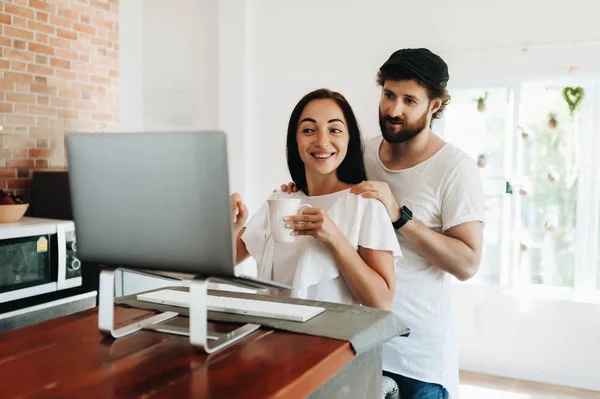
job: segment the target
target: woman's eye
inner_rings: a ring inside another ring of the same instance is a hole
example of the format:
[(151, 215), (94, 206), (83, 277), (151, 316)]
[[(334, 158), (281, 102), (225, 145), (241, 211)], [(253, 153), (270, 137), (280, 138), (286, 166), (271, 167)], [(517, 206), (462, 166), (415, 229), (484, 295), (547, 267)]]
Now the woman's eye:
[(333, 128), (329, 131), (332, 133), (339, 133), (343, 132), (341, 130), (336, 128)]
[(301, 131), (304, 133), (313, 133), (314, 131), (314, 130), (310, 128), (306, 128)]

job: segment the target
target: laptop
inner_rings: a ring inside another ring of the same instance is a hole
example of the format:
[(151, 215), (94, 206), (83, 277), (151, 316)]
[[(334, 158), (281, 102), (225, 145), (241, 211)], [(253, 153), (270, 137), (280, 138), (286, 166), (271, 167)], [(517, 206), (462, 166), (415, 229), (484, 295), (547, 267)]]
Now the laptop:
[(121, 267), (154, 271), (187, 273), (203, 277), (221, 277), (231, 281), (257, 287), (274, 287), (288, 289), (293, 287), (275, 282), (235, 274), (227, 157), (226, 134), (219, 131), (192, 132), (68, 134), (66, 138), (73, 217), (76, 226), (78, 257), (84, 261), (102, 264), (108, 267)]

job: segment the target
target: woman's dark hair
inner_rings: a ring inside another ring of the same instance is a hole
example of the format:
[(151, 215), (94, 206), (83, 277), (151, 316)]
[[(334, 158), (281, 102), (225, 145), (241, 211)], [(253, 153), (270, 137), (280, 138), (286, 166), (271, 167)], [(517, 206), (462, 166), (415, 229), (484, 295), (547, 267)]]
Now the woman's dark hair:
[(335, 101), (342, 111), (346, 122), (349, 133), (349, 142), (346, 156), (338, 168), (336, 173), (340, 181), (350, 184), (356, 184), (366, 180), (366, 173), (362, 155), (362, 146), (359, 126), (354, 113), (349, 103), (340, 93), (325, 89), (318, 89), (307, 94), (300, 100), (293, 110), (289, 121), (287, 133), (287, 161), (290, 174), (298, 190), (303, 190), (306, 194), (307, 184), (304, 164), (299, 154), (296, 136), (298, 127), (302, 113), (307, 104), (314, 100), (321, 99), (331, 99)]
[(388, 68), (379, 71), (377, 75), (377, 84), (382, 88), (387, 80), (395, 81), (410, 80), (416, 80), (418, 84), (426, 89), (430, 101), (440, 97), (442, 102), (439, 109), (432, 115), (432, 120), (441, 118), (446, 107), (450, 102), (451, 98), (446, 88), (447, 84), (447, 81), (441, 81), (434, 84), (426, 82), (421, 79), (413, 72), (405, 68), (397, 67), (399, 68)]

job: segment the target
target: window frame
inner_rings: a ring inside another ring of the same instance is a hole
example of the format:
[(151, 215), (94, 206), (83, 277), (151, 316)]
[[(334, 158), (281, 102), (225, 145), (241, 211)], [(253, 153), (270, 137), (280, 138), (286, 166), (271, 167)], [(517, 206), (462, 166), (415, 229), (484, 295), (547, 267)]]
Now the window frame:
[[(504, 196), (502, 212), (511, 216), (504, 219), (501, 228), (502, 254), (506, 249), (507, 255), (502, 257), (500, 264), (500, 281), (498, 285), (481, 281), (472, 281), (478, 285), (485, 285), (507, 291), (537, 296), (588, 302), (600, 302), (600, 287), (597, 283), (600, 266), (599, 258), (600, 212), (600, 157), (595, 154), (600, 154), (600, 78), (596, 76), (585, 78), (575, 78), (568, 75), (552, 79), (528, 80), (521, 81), (489, 83), (482, 87), (464, 86), (454, 86), (450, 88), (450, 94), (455, 90), (506, 88), (508, 93), (508, 106), (512, 111), (505, 138), (504, 172), (506, 180), (513, 188), (513, 194)], [(582, 86), (585, 90), (585, 101), (581, 103), (580, 113), (579, 160), (576, 229), (576, 243), (573, 287), (567, 287), (535, 284), (520, 274), (520, 234), (522, 230), (521, 211), (522, 198), (518, 192), (523, 177), (523, 141), (520, 137), (520, 128), (521, 98), (523, 87), (534, 84), (542, 84), (567, 86)], [(443, 135), (446, 121), (442, 118), (440, 125)]]

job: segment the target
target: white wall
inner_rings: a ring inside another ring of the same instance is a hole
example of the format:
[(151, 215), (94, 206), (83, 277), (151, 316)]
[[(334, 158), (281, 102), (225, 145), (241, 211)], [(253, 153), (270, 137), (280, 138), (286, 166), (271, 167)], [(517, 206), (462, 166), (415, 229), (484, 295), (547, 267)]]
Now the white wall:
[(561, 385), (565, 385), (600, 391), (600, 368), (599, 364), (600, 344), (600, 305), (596, 304), (512, 294), (488, 287), (471, 284), (455, 285), (454, 296), (460, 346), (460, 367), (464, 370)]
[(143, 68), (144, 63), (143, 54), (143, 13), (142, 0), (129, 0), (119, 2), (119, 40), (120, 58), (119, 62), (120, 74), (120, 125), (121, 131), (128, 132), (142, 131), (144, 123)]
[(218, 58), (218, 23), (217, 18), (218, 0), (176, 0), (172, 1), (152, 0), (128, 0), (120, 2), (120, 67), (123, 75), (121, 85), (121, 131), (142, 129), (148, 131), (206, 129), (218, 128), (218, 76), (217, 72)]
[(250, 189), (254, 172), (253, 152), (251, 150), (254, 140), (254, 133), (252, 127), (253, 102), (251, 101), (254, 88), (251, 77), (253, 61), (253, 47), (254, 43), (251, 2), (243, 0), (220, 0), (218, 9), (219, 41), (218, 63), (219, 67), (219, 94), (218, 120), (219, 128), (227, 133), (228, 143), (229, 179), (232, 192), (239, 192), (245, 198)]
[(215, 40), (217, 33), (216, 9), (218, 2), (207, 0), (178, 0), (174, 1), (144, 0), (143, 45), (144, 69), (143, 74), (144, 88), (144, 130), (195, 129), (217, 129), (217, 62), (218, 52)]

